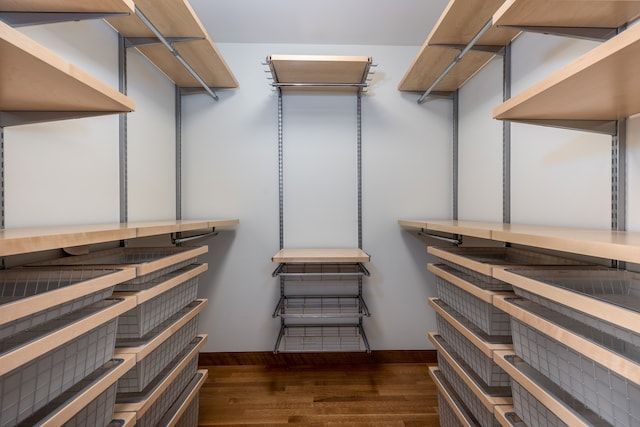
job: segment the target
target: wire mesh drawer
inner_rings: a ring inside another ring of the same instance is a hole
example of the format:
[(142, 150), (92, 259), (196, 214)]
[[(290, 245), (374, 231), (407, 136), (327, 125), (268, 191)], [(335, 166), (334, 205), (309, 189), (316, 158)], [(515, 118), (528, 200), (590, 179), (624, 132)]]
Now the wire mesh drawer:
[(208, 375), (208, 370), (198, 370), (197, 373), (178, 398), (167, 412), (159, 424), (163, 426), (192, 427), (198, 425), (199, 395), (200, 390)]
[[(0, 425), (15, 425), (20, 423), (97, 369), (113, 357), (117, 319), (114, 315), (112, 319), (76, 337), (69, 340), (33, 359), (0, 376), (0, 388), (1, 404)], [(105, 300), (33, 329), (26, 331), (0, 343), (2, 352), (6, 353), (17, 346), (22, 346), (44, 335), (53, 334), (70, 324), (119, 302), (112, 300)]]
[(128, 281), (116, 288), (117, 291), (134, 291), (146, 289), (145, 283), (196, 262), (198, 256), (207, 252), (207, 247), (184, 247), (165, 247), (141, 248), (124, 247), (95, 252), (85, 255), (71, 256), (29, 265), (33, 266), (43, 266), (94, 267), (99, 266), (103, 268), (136, 268), (136, 278)]
[(474, 427), (479, 424), (475, 421), (462, 401), (445, 378), (441, 371), (434, 367), (430, 367), (428, 372), (436, 385), (438, 404), (439, 421), (441, 427)]
[(281, 277), (287, 280), (309, 281), (332, 280), (353, 280), (365, 276), (371, 275), (362, 263), (280, 263), (271, 275), (274, 277)]
[(503, 427), (528, 427), (524, 422), (514, 411), (513, 406), (501, 406), (496, 408), (495, 416)]
[(198, 336), (183, 350), (141, 393), (118, 393), (116, 400), (116, 411), (129, 412), (133, 411), (137, 412), (137, 420), (136, 427), (147, 427), (156, 426), (193, 378), (197, 373), (198, 353), (205, 341), (206, 337)]
[(547, 378), (517, 357), (510, 355), (504, 355), (502, 361), (513, 376), (512, 387), (512, 392), (514, 409), (519, 418), (528, 426), (573, 427), (584, 427), (588, 426), (607, 427), (620, 424), (610, 424), (586, 407), (579, 401), (553, 383)]
[[(461, 314), (488, 335), (511, 335), (510, 327), (509, 316), (488, 302), (476, 297), (436, 274), (436, 281), (438, 297), (448, 305)], [(460, 273), (456, 273), (453, 269), (449, 268), (447, 272), (455, 276), (459, 279), (464, 280), (464, 277), (459, 277)]]
[(640, 274), (614, 269), (599, 268), (590, 270), (565, 270), (559, 269), (547, 270), (517, 269), (506, 272), (509, 277), (514, 277), (514, 290), (516, 294), (586, 324), (640, 348)]
[[(176, 313), (182, 308), (196, 299), (198, 291), (198, 277), (194, 277), (148, 300), (138, 304), (135, 308), (120, 316), (118, 322), (117, 339), (141, 338), (157, 326)], [(164, 276), (157, 281), (161, 282), (170, 280), (194, 267), (190, 266)]]
[(511, 285), (493, 277), (493, 267), (537, 265), (552, 266), (574, 265), (578, 266), (587, 264), (583, 262), (551, 255), (510, 247), (429, 247), (428, 252), (438, 257), (441, 262), (476, 279), (475, 284), (485, 289), (511, 291)]
[[(514, 349), (517, 355), (534, 369), (543, 375), (612, 425), (629, 427), (640, 425), (640, 409), (637, 404), (640, 400), (640, 385), (609, 368), (591, 359), (588, 354), (583, 354), (517, 319), (512, 318)], [(637, 357), (637, 348), (632, 351)], [(640, 368), (636, 363), (635, 373)]]
[[(473, 373), (465, 369), (464, 362), (455, 359), (447, 344), (441, 337), (437, 335), (433, 337), (438, 343), (438, 367), (449, 383), (479, 424), (484, 427), (501, 427), (493, 412), (495, 407), (498, 403), (486, 405), (483, 401), (490, 402), (495, 398), (503, 400), (511, 395), (511, 391), (510, 387), (485, 387), (481, 381), (475, 381), (473, 378)], [(476, 385), (476, 391), (472, 390), (459, 374), (451, 363), (455, 363), (460, 369), (465, 371), (463, 374)]]
[(28, 329), (83, 308), (111, 296), (115, 285), (121, 281), (133, 277), (131, 272), (116, 270), (92, 269), (75, 270), (53, 269), (15, 269), (0, 271), (0, 341), (5, 339)]
[(364, 332), (359, 325), (283, 325), (280, 334), (276, 347), (276, 351), (285, 352), (301, 352), (334, 351), (338, 352), (345, 351), (369, 351)]
[[(452, 352), (467, 364), (470, 368), (484, 383), (488, 387), (494, 387), (509, 386), (510, 382), (510, 378), (507, 373), (494, 362), (492, 358), (492, 351), (485, 349), (481, 349), (472, 342), (443, 317), (440, 312), (437, 312), (436, 319), (438, 332), (451, 347)], [(455, 319), (461, 324), (465, 324), (465, 319), (438, 300), (432, 300), (431, 304), (435, 304), (442, 311)], [(504, 348), (508, 346), (511, 341), (510, 337), (498, 337), (499, 341), (493, 342)], [(467, 323), (466, 326), (469, 332), (477, 334), (481, 331), (473, 331), (473, 326)]]
[[(132, 345), (145, 343), (149, 346), (157, 345), (148, 354), (146, 348), (142, 349), (143, 356), (138, 355), (138, 360), (135, 366), (119, 379), (118, 386), (118, 393), (134, 393), (143, 391), (153, 380), (197, 335), (199, 312), (203, 307), (202, 301), (195, 301), (185, 307), (151, 332), (142, 341), (138, 342), (132, 340), (115, 342), (117, 346)], [(167, 335), (166, 330), (176, 330), (173, 334)], [(119, 350), (118, 355), (121, 351), (126, 352), (126, 350)], [(152, 341), (161, 341), (159, 344)]]
[(365, 316), (369, 316), (369, 311), (361, 296), (355, 295), (325, 296), (298, 296), (288, 295), (282, 297), (275, 312), (275, 316), (279, 316), (285, 318), (356, 318)]

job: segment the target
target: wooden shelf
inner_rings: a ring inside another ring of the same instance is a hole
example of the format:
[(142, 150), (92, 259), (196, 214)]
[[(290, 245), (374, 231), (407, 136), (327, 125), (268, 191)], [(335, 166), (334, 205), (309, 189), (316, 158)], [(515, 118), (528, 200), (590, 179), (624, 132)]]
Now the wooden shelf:
[(0, 83), (2, 90), (0, 97), (0, 126), (7, 126), (46, 121), (129, 112), (134, 110), (135, 104), (131, 99), (58, 56), (5, 23), (0, 22), (0, 55), (3, 59)]
[[(333, 56), (311, 55), (271, 55), (266, 59), (270, 66), (274, 82), (278, 84), (334, 85), (325, 87), (283, 87), (283, 90), (314, 90), (335, 91), (341, 89), (346, 91), (357, 92), (360, 88), (356, 86), (365, 83), (372, 61), (370, 57), (362, 56)], [(342, 88), (338, 85), (355, 85)]]
[[(136, 0), (135, 5), (142, 13), (165, 38), (183, 37), (198, 38), (198, 40), (176, 42), (173, 47), (180, 55), (210, 88), (233, 88), (238, 87), (238, 83), (187, 0)], [(137, 47), (139, 51), (155, 65), (172, 81), (179, 87), (188, 88), (200, 88), (200, 84), (183, 66), (169, 50), (162, 43)], [(105, 19), (113, 28), (126, 38), (143, 37), (150, 37), (155, 38), (155, 34), (150, 30), (138, 16), (132, 15), (127, 17), (114, 17)]]
[(370, 262), (370, 256), (362, 250), (357, 248), (337, 248), (317, 249), (299, 248), (301, 249), (287, 248), (281, 250), (271, 258), (273, 262), (284, 263), (343, 263), (366, 262)]
[(236, 225), (240, 222), (236, 219), (229, 219), (215, 220), (192, 220), (142, 222), (88, 225), (44, 227), (21, 228), (0, 230), (0, 256), (5, 256), (54, 249), (64, 248), (143, 237), (208, 228), (225, 227)]
[(640, 1), (620, 0), (599, 0), (586, 2), (582, 0), (547, 1), (533, 0), (506, 0), (493, 17), (493, 23), (497, 26), (565, 27), (582, 28), (616, 28), (634, 20), (640, 15)]
[(476, 237), (558, 251), (629, 262), (640, 263), (640, 233), (634, 232), (543, 226), (511, 224), (469, 221), (443, 220), (430, 221), (400, 220), (399, 224), (405, 227), (415, 229), (428, 230)]
[[(440, 45), (467, 45), (491, 18), (503, 1), (499, 0), (469, 0), (465, 1), (451, 0), (398, 86), (399, 91), (426, 91), (446, 69), (459, 53), (459, 49), (454, 49)], [(433, 90), (448, 92), (457, 90), (470, 78), (494, 57), (495, 53), (470, 51)], [(506, 46), (520, 31), (498, 28), (493, 26), (477, 41), (476, 46)]]
[[(640, 92), (640, 81), (636, 78), (640, 73), (640, 26), (634, 26), (598, 46), (576, 60), (536, 84), (516, 95), (494, 109), (493, 115), (496, 119), (552, 126), (580, 128), (595, 131), (599, 128), (599, 121), (614, 121), (640, 113), (640, 97), (635, 95)], [(577, 121), (583, 124), (568, 125), (565, 121)]]
[(23, 12), (48, 12), (71, 13), (89, 13), (93, 12), (112, 13), (134, 13), (134, 0), (57, 0), (53, 2), (49, 0), (0, 0), (0, 11)]

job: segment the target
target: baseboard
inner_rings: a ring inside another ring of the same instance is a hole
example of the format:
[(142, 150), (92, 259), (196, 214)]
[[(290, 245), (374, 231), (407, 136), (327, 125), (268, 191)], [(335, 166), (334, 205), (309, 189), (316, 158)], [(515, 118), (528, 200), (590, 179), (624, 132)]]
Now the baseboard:
[(423, 363), (432, 364), (437, 362), (437, 350), (382, 350), (369, 353), (348, 352), (338, 353), (281, 353), (275, 354), (271, 352), (221, 352), (199, 353), (199, 366), (227, 365), (266, 365), (271, 366), (314, 365), (337, 365), (360, 364), (407, 363)]

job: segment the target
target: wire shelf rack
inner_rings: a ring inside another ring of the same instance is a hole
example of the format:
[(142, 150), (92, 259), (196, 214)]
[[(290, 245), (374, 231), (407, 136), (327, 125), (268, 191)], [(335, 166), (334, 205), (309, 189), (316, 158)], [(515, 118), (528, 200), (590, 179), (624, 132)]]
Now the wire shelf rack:
[[(508, 315), (491, 304), (476, 297), (441, 277), (437, 275), (435, 276), (438, 296), (444, 302), (466, 318), (481, 330), (488, 335), (503, 335), (507, 336), (511, 334), (510, 327), (510, 320)], [(466, 278), (461, 273), (457, 273), (454, 269), (449, 269), (449, 273), (454, 275), (463, 280)]]
[[(120, 316), (118, 322), (117, 339), (122, 340), (132, 338), (141, 338), (174, 314), (197, 298), (198, 288), (198, 277), (195, 277), (177, 285), (153, 298), (138, 304), (135, 308), (127, 312)], [(162, 276), (167, 280), (173, 279), (175, 275), (171, 272), (168, 276)], [(190, 269), (192, 267), (188, 267), (177, 271), (176, 275), (186, 269)]]
[[(77, 337), (71, 337), (51, 351), (47, 351), (31, 360), (25, 360), (23, 364), (1, 376), (0, 377), (0, 390), (1, 402), (0, 425), (15, 425), (22, 422), (104, 364), (113, 357), (115, 340), (117, 317), (113, 318)], [(35, 340), (44, 335), (53, 333), (91, 314), (99, 312), (110, 306), (118, 304), (117, 300), (104, 300), (51, 322), (44, 324), (3, 341), (0, 346), (4, 355), (16, 348)]]
[(320, 351), (331, 352), (343, 352), (347, 351), (360, 352), (369, 352), (370, 350), (363, 328), (359, 325), (295, 325), (287, 324), (281, 326), (280, 333), (276, 345), (276, 352), (316, 352)]
[[(142, 290), (146, 288), (145, 283), (158, 278), (164, 275), (189, 265), (197, 261), (197, 257), (207, 251), (207, 247), (168, 246), (148, 248), (138, 247), (122, 247), (100, 251), (83, 255), (71, 256), (28, 265), (36, 267), (86, 267), (119, 268), (136, 268), (136, 278), (125, 282), (115, 289), (121, 291), (127, 290), (131, 291)], [(132, 285), (139, 285), (138, 288)]]
[[(484, 289), (500, 291), (511, 291), (511, 285), (491, 276), (491, 268), (495, 266), (581, 266), (590, 265), (583, 262), (557, 256), (510, 247), (438, 247), (434, 252), (441, 262), (476, 279), (475, 284)], [(468, 264), (464, 259), (474, 261)], [(461, 262), (467, 264), (462, 266)]]
[[(618, 307), (626, 310), (637, 319), (633, 323), (640, 321), (640, 274), (614, 269), (602, 269), (585, 271), (556, 269), (539, 271), (533, 270), (515, 269), (508, 272), (537, 281), (535, 287), (530, 289), (525, 289), (517, 285), (513, 287), (516, 295), (533, 301), (581, 322), (603, 331), (622, 340), (640, 347), (640, 327), (633, 330), (615, 323), (615, 317), (609, 307)], [(563, 300), (564, 305), (544, 296), (558, 288), (568, 291), (567, 298)], [(589, 306), (581, 310), (567, 305), (575, 303), (575, 299), (571, 299), (572, 295), (588, 297)], [(606, 313), (602, 315), (597, 313)]]
[[(640, 409), (637, 404), (640, 400), (640, 385), (630, 379), (592, 359), (589, 354), (585, 354), (549, 336), (543, 332), (513, 317), (512, 318), (514, 349), (517, 355), (530, 366), (612, 425), (629, 427), (640, 425)], [(591, 327), (577, 329), (578, 334), (587, 337), (594, 331)], [(638, 356), (638, 348), (630, 348), (623, 353), (627, 356)], [(560, 315), (556, 315), (554, 321), (562, 322)], [(640, 365), (634, 362), (635, 369), (640, 369)]]
[(430, 368), (430, 374), (436, 385), (440, 426), (455, 427), (471, 427), (478, 426), (478, 424), (469, 411), (459, 396), (455, 392), (444, 376), (442, 372), (434, 367)]
[[(525, 377), (532, 381), (550, 397), (570, 412), (585, 425), (597, 427), (611, 427), (611, 425), (559, 387), (529, 365), (515, 356), (505, 356), (505, 360), (512, 365)], [(512, 383), (512, 393), (515, 412), (527, 426), (567, 426), (566, 420), (571, 424), (572, 421), (562, 419), (535, 396), (536, 393), (530, 390), (518, 381), (514, 379)]]
[(369, 311), (362, 297), (358, 295), (322, 296), (298, 296), (286, 295), (281, 298), (275, 311), (273, 317), (293, 318), (360, 318), (364, 316), (370, 316)]
[(16, 269), (0, 271), (0, 341), (24, 331), (37, 326), (112, 296), (114, 286), (125, 277), (130, 277), (117, 270), (95, 269), (69, 270), (56, 269)]
[[(188, 306), (157, 327), (150, 336), (147, 342), (151, 341), (158, 335), (168, 329), (175, 329), (181, 319), (190, 318), (183, 326), (179, 327), (176, 331), (149, 353), (139, 359), (134, 367), (121, 377), (118, 383), (118, 393), (131, 393), (142, 392), (173, 359), (196, 337), (197, 333), (199, 317), (196, 309), (199, 304), (193, 303)], [(122, 345), (118, 341), (116, 345)]]
[(274, 277), (282, 277), (288, 280), (308, 281), (331, 280), (352, 280), (364, 276), (369, 276), (370, 273), (362, 263), (280, 263), (271, 275)]

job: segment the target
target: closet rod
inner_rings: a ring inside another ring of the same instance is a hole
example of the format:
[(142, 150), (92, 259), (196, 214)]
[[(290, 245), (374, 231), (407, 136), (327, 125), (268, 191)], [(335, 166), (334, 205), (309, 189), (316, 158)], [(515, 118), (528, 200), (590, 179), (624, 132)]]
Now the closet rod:
[(332, 87), (339, 88), (343, 87), (350, 88), (352, 87), (357, 88), (364, 88), (369, 85), (366, 83), (301, 83), (303, 82), (297, 83), (279, 83), (275, 82), (270, 85), (277, 87), (327, 87), (331, 88)]
[(480, 38), (490, 29), (493, 24), (493, 20), (491, 18), (478, 33), (474, 37), (460, 53), (455, 57), (451, 63), (436, 80), (423, 94), (418, 100), (418, 104), (421, 104), (425, 102), (427, 98), (438, 84), (446, 77), (453, 68), (464, 56), (469, 51), (470, 51)]
[(217, 101), (219, 98), (205, 82), (181, 56), (174, 48), (172, 44), (166, 39), (144, 15), (136, 6), (135, 13), (142, 21), (167, 48), (193, 77), (212, 98)]

